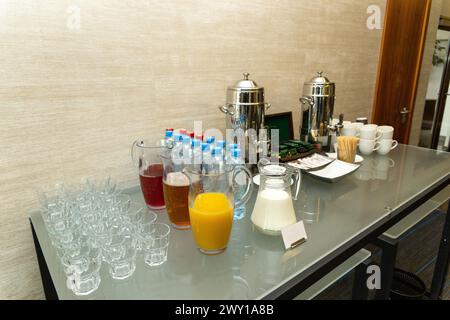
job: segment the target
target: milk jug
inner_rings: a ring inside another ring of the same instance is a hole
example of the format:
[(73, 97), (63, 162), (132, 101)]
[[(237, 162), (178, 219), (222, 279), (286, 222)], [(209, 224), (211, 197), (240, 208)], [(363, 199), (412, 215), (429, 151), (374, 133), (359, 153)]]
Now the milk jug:
[(296, 216), (293, 204), (293, 199), (291, 191), (291, 184), (294, 179), (295, 194), (294, 199), (296, 199), (299, 191), (301, 176), (299, 171), (286, 165), (280, 164), (274, 164), (263, 158), (258, 164), (260, 176), (260, 186), (256, 202), (252, 213), (251, 220), (255, 227), (264, 234), (276, 236), (280, 235), (282, 229), (297, 222)]

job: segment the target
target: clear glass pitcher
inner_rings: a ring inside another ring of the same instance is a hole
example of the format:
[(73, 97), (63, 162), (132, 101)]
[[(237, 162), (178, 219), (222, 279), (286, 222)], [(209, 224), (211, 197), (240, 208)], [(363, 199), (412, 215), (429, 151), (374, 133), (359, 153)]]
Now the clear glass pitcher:
[[(297, 222), (295, 211), (293, 205), (293, 199), (296, 200), (298, 195), (301, 179), (301, 173), (296, 169), (284, 164), (274, 164), (266, 159), (261, 159), (258, 164), (260, 176), (260, 185), (257, 197), (251, 218), (252, 222), (258, 230), (265, 234), (275, 236), (280, 235), (282, 229)], [(293, 183), (295, 187), (294, 197), (292, 196), (291, 187)]]
[[(222, 253), (227, 247), (229, 241), (232, 228), (234, 206), (238, 207), (246, 203), (251, 196), (252, 188), (252, 179), (250, 171), (243, 165), (239, 165), (232, 168), (227, 168), (222, 172), (205, 173), (195, 169), (193, 166), (188, 166), (184, 169), (184, 173), (188, 176), (190, 181), (189, 198), (189, 211), (192, 230), (196, 244), (201, 252), (208, 255), (212, 255)], [(233, 190), (237, 184), (236, 177), (242, 173), (247, 175), (245, 192), (235, 201), (233, 195), (235, 190)]]
[(169, 219), (173, 227), (179, 230), (187, 230), (191, 228), (189, 213), (188, 200), (189, 189), (191, 184), (188, 177), (183, 172), (185, 165), (178, 159), (173, 156), (172, 149), (169, 148), (167, 152), (160, 155), (163, 163), (163, 188), (166, 207)]
[(163, 192), (163, 186), (162, 182), (163, 176), (163, 164), (161, 163), (160, 154), (166, 152), (166, 147), (162, 146), (160, 142), (145, 140), (138, 140), (133, 143), (131, 150), (131, 157), (135, 165), (138, 169), (141, 188), (146, 204), (149, 209), (158, 211), (165, 209), (165, 202)]

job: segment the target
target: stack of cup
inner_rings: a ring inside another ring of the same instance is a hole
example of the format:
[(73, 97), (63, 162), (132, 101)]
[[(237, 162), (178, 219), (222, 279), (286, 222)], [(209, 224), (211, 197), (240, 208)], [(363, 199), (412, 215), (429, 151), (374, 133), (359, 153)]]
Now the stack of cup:
[(380, 148), (380, 144), (379, 140), (381, 137), (381, 133), (378, 132), (378, 126), (373, 124), (368, 124), (370, 125), (365, 125), (360, 128), (360, 136), (359, 149), (362, 155), (371, 155), (374, 151), (378, 151)]
[(379, 155), (385, 155), (389, 154), (390, 151), (394, 149), (398, 146), (398, 142), (395, 140), (393, 140), (394, 132), (394, 128), (390, 126), (380, 126), (377, 130), (379, 137), (379, 147), (377, 151)]

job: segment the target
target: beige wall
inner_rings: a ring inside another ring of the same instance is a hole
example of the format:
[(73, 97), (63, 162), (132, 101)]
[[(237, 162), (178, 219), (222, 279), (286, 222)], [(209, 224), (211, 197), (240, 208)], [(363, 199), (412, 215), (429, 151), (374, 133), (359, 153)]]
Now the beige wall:
[(443, 16), (450, 17), (450, 1), (446, 0), (441, 0), (442, 2), (442, 11), (441, 11)]
[[(161, 136), (164, 126), (191, 127), (194, 119), (203, 119), (206, 126), (222, 127), (225, 120), (216, 107), (224, 102), (226, 87), (240, 78), (242, 72), (250, 72), (255, 80), (266, 87), (267, 99), (273, 106), (272, 113), (294, 110), (296, 132), (298, 127), (299, 108), (297, 103), (302, 83), (312, 77), (317, 70), (324, 70), (327, 76), (337, 83), (337, 113), (343, 112), (351, 119), (361, 115), (370, 115), (378, 58), (381, 30), (369, 31), (366, 26), (368, 4), (379, 4), (384, 12), (385, 0), (335, 0), (331, 5), (329, 0), (229, 1), (147, 1), (97, 0), (21, 1), (0, 1), (0, 204), (0, 298), (43, 298), (41, 284), (27, 217), (29, 210), (36, 208), (35, 188), (56, 183), (79, 181), (83, 178), (113, 176), (125, 186), (138, 183), (129, 158), (129, 146), (135, 138)], [(67, 27), (68, 7), (74, 3), (81, 9), (81, 29), (75, 32)]]
[(419, 144), (422, 121), (425, 107), (426, 94), (427, 92), (429, 79), (432, 68), (432, 63), (438, 26), (439, 26), (439, 20), (442, 13), (443, 4), (447, 4), (448, 0), (433, 0), (432, 5), (424, 52), (416, 99), (413, 116), (413, 120), (410, 135), (410, 139), (409, 144), (413, 145), (417, 145)]

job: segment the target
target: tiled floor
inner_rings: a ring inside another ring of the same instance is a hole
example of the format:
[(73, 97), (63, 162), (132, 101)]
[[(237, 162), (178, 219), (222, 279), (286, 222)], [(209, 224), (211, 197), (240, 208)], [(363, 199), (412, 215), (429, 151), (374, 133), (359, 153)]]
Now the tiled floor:
[[(442, 212), (431, 215), (403, 240), (400, 243), (397, 258), (396, 267), (417, 274), (425, 283), (429, 289), (435, 264), (435, 260), (439, 246), (445, 216)], [(321, 294), (317, 299), (335, 299), (339, 300), (351, 298), (351, 293), (353, 278), (351, 274), (332, 287)], [(450, 273), (447, 277), (447, 282), (443, 293), (442, 298), (446, 300), (450, 300)], [(373, 253), (374, 261), (378, 261), (380, 253), (376, 247), (368, 247)]]

